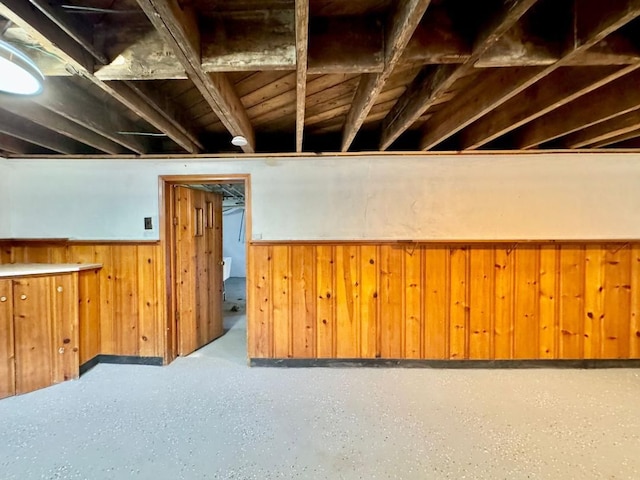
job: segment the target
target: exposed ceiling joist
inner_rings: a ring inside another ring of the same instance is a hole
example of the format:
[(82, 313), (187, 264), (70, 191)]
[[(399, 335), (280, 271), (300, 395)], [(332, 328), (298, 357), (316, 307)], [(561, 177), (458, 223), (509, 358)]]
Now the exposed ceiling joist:
[(2, 109), (42, 126), (67, 136), (105, 153), (116, 155), (129, 153), (129, 151), (120, 145), (84, 127), (79, 124), (57, 114), (32, 102), (25, 102), (19, 99), (12, 98), (2, 100)]
[(385, 150), (431, 106), (452, 87), (457, 80), (470, 74), (479, 58), (486, 52), (534, 5), (537, 0), (505, 0), (503, 7), (478, 34), (471, 54), (464, 63), (458, 66), (444, 65), (433, 68), (426, 67), (411, 85), (385, 118), (383, 124), (380, 148)]
[[(521, 149), (529, 149), (577, 131), (630, 112), (640, 107), (640, 91), (637, 87), (640, 83), (640, 71), (636, 71), (605, 85), (595, 91), (557, 109), (548, 114), (529, 123), (518, 131), (516, 143)], [(625, 95), (617, 95), (616, 92), (625, 92)]]
[[(108, 84), (93, 75), (94, 66), (93, 60), (84, 47), (77, 43), (55, 23), (49, 21), (54, 12), (48, 6), (46, 16), (40, 11), (33, 8), (26, 2), (22, 0), (1, 0), (0, 5), (0, 15), (19, 25), (41, 44), (46, 50), (70, 65), (80, 74), (91, 81), (95, 85), (131, 109), (143, 119), (164, 133), (190, 153), (198, 153), (201, 149), (193, 142), (184, 136), (176, 126), (177, 121), (167, 119), (146, 102), (138, 97), (127, 88)], [(65, 27), (68, 31), (72, 26), (65, 22)]]
[[(0, 152), (4, 152), (6, 153), (22, 155), (34, 153), (39, 154), (47, 154), (55, 153), (50, 150), (9, 135), (0, 132)], [(0, 157), (4, 155), (0, 153)]]
[(409, 0), (398, 3), (397, 9), (391, 17), (387, 30), (385, 45), (385, 65), (382, 73), (363, 73), (350, 110), (346, 118), (345, 125), (343, 130), (341, 150), (344, 151), (348, 150), (356, 135), (370, 111), (383, 87), (396, 66), (429, 4), (431, 0)]
[[(250, 71), (291, 70), (296, 69), (294, 18), (293, 12), (285, 10), (256, 18), (238, 20), (231, 16), (220, 16), (217, 22), (226, 24), (226, 28), (209, 28), (202, 39), (201, 67), (206, 73)], [(308, 74), (349, 73), (381, 73), (384, 69), (384, 29), (381, 21), (370, 17), (329, 17), (314, 20), (310, 25), (308, 64)], [(185, 70), (173, 51), (164, 42), (159, 32), (149, 29), (148, 23), (137, 23), (126, 29), (115, 29), (106, 24), (99, 24), (94, 35), (96, 43), (111, 59), (110, 63), (96, 65), (95, 76), (103, 80), (156, 80), (187, 79)], [(469, 45), (459, 32), (453, 31), (441, 14), (419, 24), (398, 63), (398, 67), (438, 64), (463, 64), (472, 55)], [(561, 59), (560, 53), (534, 37), (526, 37), (526, 32), (518, 31), (518, 37), (512, 31), (512, 39), (501, 38), (494, 47), (483, 54), (475, 64), (475, 68), (486, 68), (549, 65)], [(568, 63), (576, 66), (624, 64), (638, 63), (640, 55), (625, 42), (614, 38), (607, 45), (594, 47)], [(40, 56), (34, 59), (45, 75), (56, 76), (72, 75), (58, 62)]]
[(296, 139), (296, 152), (301, 152), (303, 145), (303, 138), (305, 118), (306, 93), (307, 79), (307, 64), (309, 17), (309, 6), (307, 0), (296, 0), (295, 7), (295, 22), (296, 26), (295, 30), (296, 38)]
[(75, 141), (30, 121), (25, 119), (15, 117), (5, 110), (0, 109), (0, 132), (15, 137), (19, 139), (48, 149), (63, 154), (72, 154), (82, 152), (89, 153), (92, 151)]
[(52, 22), (41, 12), (33, 7), (29, 1), (21, 0), (0, 0), (0, 15), (28, 32), (47, 50), (80, 70), (93, 71), (94, 59), (84, 48), (65, 33), (56, 24)]
[(51, 111), (94, 132), (107, 138), (138, 154), (143, 154), (152, 150), (146, 137), (121, 135), (117, 132), (133, 132), (138, 131), (138, 126), (124, 117), (113, 112), (100, 112), (107, 109), (107, 106), (81, 89), (75, 88), (62, 79), (51, 78), (47, 79), (47, 88), (43, 94), (33, 98), (34, 102)]
[(244, 136), (247, 140), (247, 144), (241, 148), (248, 153), (255, 151), (255, 135), (245, 109), (227, 77), (223, 73), (209, 74), (202, 69), (201, 62), (201, 46), (200, 34), (197, 20), (193, 13), (181, 7), (176, 0), (137, 0), (140, 6), (164, 40), (172, 49), (180, 61), (188, 76), (200, 92), (216, 115), (225, 126), (232, 136)]
[(518, 96), (514, 97), (478, 120), (462, 131), (459, 145), (459, 149), (477, 149), (507, 133), (589, 93), (604, 85), (617, 79), (639, 67), (640, 63), (636, 66), (624, 68), (614, 66), (592, 67), (579, 67), (568, 69), (557, 69)]
[(79, 19), (68, 14), (60, 8), (53, 7), (47, 0), (29, 0), (33, 6), (41, 12), (79, 45), (99, 62), (102, 64), (108, 64), (108, 59), (104, 54), (94, 47), (92, 33), (85, 23)]
[(601, 147), (620, 142), (637, 136), (637, 132), (640, 127), (640, 103), (638, 109), (619, 116), (608, 122), (600, 123), (575, 133), (563, 139), (563, 143), (569, 147), (575, 149), (595, 145)]
[[(635, 100), (635, 69), (640, 70), (640, 0), (483, 0), (408, 0), (355, 0), (347, 2), (328, 0), (229, 1), (189, 0), (71, 0), (65, 6), (58, 0), (0, 0), (0, 25), (4, 39), (27, 54), (45, 72), (48, 92), (61, 96), (58, 100), (44, 95), (19, 104), (5, 103), (5, 111), (13, 118), (46, 127), (40, 134), (71, 139), (55, 147), (76, 156), (92, 149), (107, 155), (205, 153), (238, 152), (230, 143), (229, 133), (248, 138), (247, 152), (255, 151), (255, 135), (259, 136), (259, 152), (338, 151), (344, 148), (364, 151), (390, 147), (411, 152), (420, 147), (439, 150), (508, 149), (539, 145), (542, 149), (633, 145)], [(4, 139), (14, 139), (12, 148), (0, 148), (7, 155), (34, 154), (65, 155), (4, 134)]]
[[(630, 148), (638, 148), (638, 139), (640, 136), (640, 129), (632, 131), (613, 137), (607, 139), (590, 145), (589, 148), (597, 148), (610, 147), (623, 148), (627, 147)], [(630, 145), (635, 143), (635, 146)]]
[(548, 67), (535, 70), (525, 69), (515, 75), (513, 71), (506, 71), (491, 80), (502, 88), (486, 89), (482, 92), (466, 92), (455, 99), (451, 106), (450, 115), (436, 114), (424, 125), (420, 148), (424, 150), (429, 150), (478, 119), (487, 114), (560, 68), (574, 62), (584, 53), (597, 44), (610, 34), (640, 15), (640, 0), (616, 0), (602, 5), (594, 10), (594, 0), (585, 0), (581, 2), (576, 2), (573, 14), (576, 27), (573, 43), (568, 52), (558, 61)]

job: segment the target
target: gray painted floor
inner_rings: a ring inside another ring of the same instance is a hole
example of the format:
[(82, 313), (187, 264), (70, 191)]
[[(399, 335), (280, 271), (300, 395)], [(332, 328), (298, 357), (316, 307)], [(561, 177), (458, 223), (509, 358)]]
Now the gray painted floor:
[[(215, 479), (443, 479), (640, 479), (640, 370), (438, 370), (422, 369), (298, 369), (248, 368), (244, 357), (245, 325), (242, 301), (237, 301), (241, 309), (224, 320), (229, 330), (220, 340), (166, 367), (99, 365), (78, 380), (0, 402), (0, 479)], [(227, 309), (238, 297), (227, 288)]]

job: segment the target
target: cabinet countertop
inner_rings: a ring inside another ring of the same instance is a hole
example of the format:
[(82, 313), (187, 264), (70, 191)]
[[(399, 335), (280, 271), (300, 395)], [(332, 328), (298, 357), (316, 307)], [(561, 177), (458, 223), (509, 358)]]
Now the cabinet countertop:
[(91, 264), (65, 264), (23, 263), (21, 264), (0, 264), (0, 278), (46, 275), (77, 272), (87, 270), (102, 268), (102, 264), (93, 263)]

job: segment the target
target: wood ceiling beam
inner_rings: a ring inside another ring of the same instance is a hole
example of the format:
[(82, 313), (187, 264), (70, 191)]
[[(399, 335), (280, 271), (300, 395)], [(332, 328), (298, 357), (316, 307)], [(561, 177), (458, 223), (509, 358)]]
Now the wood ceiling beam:
[(67, 137), (60, 135), (49, 129), (36, 124), (28, 120), (15, 116), (6, 110), (0, 109), (0, 132), (48, 149), (61, 154), (67, 154), (90, 153), (91, 149)]
[[(529, 149), (599, 123), (616, 117), (640, 108), (640, 91), (637, 87), (640, 81), (640, 71), (637, 70), (605, 85), (573, 102), (556, 109), (544, 116), (530, 122), (517, 132), (516, 146), (521, 149)], [(625, 92), (624, 96), (619, 94)]]
[(23, 155), (32, 153), (41, 154), (47, 154), (56, 153), (50, 150), (33, 144), (12, 136), (0, 132), (0, 151), (4, 151), (13, 154)]
[(507, 67), (530, 66), (543, 66), (555, 63), (559, 58), (560, 54), (558, 46), (538, 38), (530, 34), (522, 23), (516, 23), (513, 27), (506, 32), (486, 51), (480, 56), (474, 65), (475, 68), (490, 68)]
[(57, 78), (47, 78), (47, 87), (43, 94), (33, 97), (32, 101), (59, 115), (115, 142), (136, 153), (141, 154), (152, 150), (145, 137), (123, 135), (118, 133), (124, 131), (139, 131), (139, 127), (133, 122), (118, 114), (110, 111), (108, 115), (103, 113), (108, 107), (85, 91), (69, 84), (67, 79)]
[(296, 1), (295, 13), (292, 9), (249, 12), (243, 12), (242, 16), (230, 15), (219, 15), (201, 26), (202, 62), (202, 69), (207, 72), (274, 70), (296, 70), (297, 18), (299, 8)]
[(60, 8), (56, 8), (44, 0), (29, 0), (31, 4), (62, 30), (67, 35), (77, 43), (95, 59), (102, 64), (108, 63), (108, 58), (93, 45), (93, 33), (86, 23), (81, 22), (79, 19), (68, 14)]
[[(94, 68), (93, 59), (83, 48), (39, 10), (22, 0), (0, 0), (0, 14), (21, 27), (46, 50), (71, 66), (76, 72), (92, 82), (96, 86), (115, 98), (128, 108), (132, 110), (144, 120), (165, 134), (183, 148), (190, 153), (198, 153), (201, 149), (180, 131), (179, 123), (176, 119), (167, 120), (166, 116), (160, 115), (154, 107), (135, 95), (125, 86), (110, 85), (93, 75)], [(71, 25), (67, 23), (65, 28), (70, 29)]]
[(242, 148), (245, 153), (253, 153), (255, 149), (255, 135), (246, 111), (228, 78), (222, 73), (209, 74), (201, 68), (201, 53), (200, 34), (196, 18), (193, 12), (181, 8), (177, 0), (137, 0), (139, 5), (166, 42), (173, 50), (191, 80), (214, 112), (233, 137), (239, 135), (246, 137), (248, 144)]
[(563, 144), (571, 148), (577, 149), (592, 146), (597, 148), (620, 142), (637, 136), (637, 132), (640, 127), (640, 105), (638, 105), (638, 109), (627, 113), (605, 122), (599, 123), (588, 128), (579, 131), (563, 139)]
[[(575, 67), (556, 70), (520, 94), (512, 98), (479, 119), (461, 132), (458, 148), (462, 150), (470, 150), (477, 149), (511, 131), (583, 96), (610, 82), (614, 81), (639, 67), (639, 65), (621, 69), (615, 66), (605, 67)], [(499, 72), (498, 77), (502, 76)]]
[[(322, 17), (309, 20), (308, 74), (353, 73), (381, 73), (384, 69), (384, 29), (380, 20), (374, 17)], [(229, 28), (207, 29), (202, 40), (202, 68), (205, 72), (261, 70), (295, 70), (295, 34), (293, 26), (286, 25), (285, 36), (270, 19), (255, 20), (252, 16), (249, 29), (236, 19), (239, 31)], [(187, 79), (185, 70), (173, 51), (167, 46), (158, 32), (146, 22), (129, 24), (126, 29), (114, 29), (107, 25), (98, 25), (95, 34), (97, 45), (113, 60), (108, 65), (96, 66), (95, 76), (103, 80), (156, 80)], [(423, 20), (416, 28), (397, 65), (403, 67), (439, 64), (463, 64), (470, 58), (471, 48), (464, 36), (453, 29), (442, 8), (431, 7)], [(482, 55), (475, 64), (476, 68), (512, 67), (548, 65), (561, 59), (561, 53), (551, 46), (521, 30), (516, 30), (500, 38), (494, 47)], [(607, 37), (607, 45), (596, 46), (568, 63), (571, 65), (622, 65), (639, 62), (640, 58), (628, 39)], [(36, 62), (46, 76), (69, 76), (62, 63), (36, 54)], [(294, 17), (287, 11), (280, 11), (284, 15)]]
[(367, 73), (362, 76), (351, 107), (346, 119), (343, 134), (341, 148), (343, 152), (347, 150), (351, 144), (378, 96), (399, 60), (405, 48), (409, 42), (424, 13), (430, 4), (430, 0), (408, 0), (403, 2), (399, 2), (397, 10), (392, 15), (388, 26), (385, 47), (385, 67), (381, 73)]
[(115, 155), (129, 153), (129, 151), (118, 144), (70, 120), (27, 100), (11, 98), (2, 100), (2, 109), (44, 127), (66, 136), (72, 139), (106, 153)]
[(384, 29), (381, 20), (375, 17), (323, 17), (311, 19), (309, 25), (308, 74), (353, 73), (381, 73), (384, 69)]
[[(167, 121), (174, 122), (177, 129), (191, 142), (199, 149), (203, 151), (204, 147), (199, 139), (194, 133), (195, 129), (191, 124), (191, 120), (178, 110), (174, 102), (169, 99), (169, 97), (162, 95), (152, 86), (145, 82), (138, 82), (128, 81), (124, 84), (146, 103), (157, 111), (159, 115), (165, 117)], [(116, 82), (107, 82), (108, 85), (117, 84)]]
[(184, 127), (176, 118), (168, 115), (166, 111), (160, 112), (160, 106), (151, 102), (150, 97), (142, 97), (135, 89), (131, 87), (129, 82), (108, 82), (97, 80), (93, 84), (99, 83), (100, 88), (136, 114), (136, 115), (145, 120), (160, 131), (164, 133), (175, 142), (190, 153), (197, 154), (201, 149), (201, 145), (196, 136), (191, 132), (185, 132)]
[(95, 61), (89, 53), (38, 10), (28, 1), (22, 0), (0, 0), (0, 16), (8, 19), (13, 23), (28, 31), (35, 40), (46, 50), (64, 61), (68, 61), (83, 70), (93, 71)]
[(296, 0), (295, 5), (295, 13), (296, 55), (296, 152), (302, 152), (305, 115), (307, 76), (308, 47), (309, 41), (309, 9), (308, 0)]
[(609, 146), (612, 148), (629, 148), (636, 149), (640, 148), (640, 129), (638, 131), (623, 135), (618, 138), (612, 139), (603, 145), (595, 144), (590, 148), (600, 148), (605, 146)]
[(538, 0), (505, 0), (502, 8), (477, 37), (471, 54), (462, 65), (443, 65), (436, 67), (426, 67), (397, 102), (383, 121), (380, 149), (385, 150), (431, 106), (452, 87), (457, 80), (471, 73), (477, 60), (498, 41)]
[(584, 0), (575, 4), (574, 21), (577, 25), (571, 48), (561, 59), (548, 67), (537, 70), (525, 70), (515, 78), (504, 81), (514, 72), (504, 72), (504, 78), (495, 78), (496, 85), (501, 85), (505, 88), (487, 88), (482, 92), (474, 92), (475, 97), (470, 95), (471, 91), (456, 97), (446, 110), (451, 114), (446, 116), (441, 113), (434, 115), (424, 126), (420, 146), (421, 150), (429, 150), (456, 133), (549, 75), (557, 69), (570, 64), (610, 34), (640, 15), (640, 0), (615, 0), (604, 3), (597, 0)]

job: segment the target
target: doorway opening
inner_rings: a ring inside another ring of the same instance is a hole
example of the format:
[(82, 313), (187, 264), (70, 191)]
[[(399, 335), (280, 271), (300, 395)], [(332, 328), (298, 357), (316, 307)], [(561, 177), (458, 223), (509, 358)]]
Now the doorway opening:
[(167, 317), (165, 362), (169, 363), (179, 356), (220, 356), (246, 363), (247, 243), (250, 238), (250, 176), (245, 175), (193, 175), (160, 177), (160, 201), (164, 218), (161, 222), (161, 241), (164, 246), (167, 275)]

